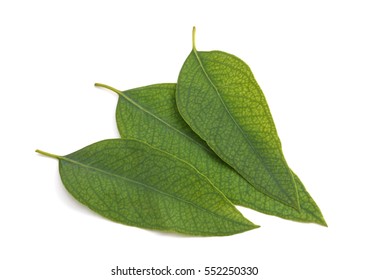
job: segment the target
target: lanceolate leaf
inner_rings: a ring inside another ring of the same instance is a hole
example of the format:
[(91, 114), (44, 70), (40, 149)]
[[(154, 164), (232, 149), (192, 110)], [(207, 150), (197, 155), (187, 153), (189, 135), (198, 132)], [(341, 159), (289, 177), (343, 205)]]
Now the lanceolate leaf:
[(275, 215), (287, 219), (303, 222), (311, 222), (326, 225), (320, 210), (297, 177), (295, 177), (300, 200), (300, 211), (297, 210), (269, 197), (256, 189), (252, 186), (234, 170), (217, 157), (204, 141), (195, 134), (181, 117), (175, 103), (175, 94), (176, 84), (158, 84), (129, 90), (121, 92), (106, 85), (96, 84), (110, 89), (119, 94), (119, 99), (116, 111), (116, 118), (119, 131), (123, 138), (133, 138), (138, 139), (167, 152), (191, 164), (203, 174), (234, 203), (268, 214)]
[(180, 114), (189, 125), (200, 137), (204, 139), (217, 155), (232, 167), (257, 189), (273, 198), (293, 207), (299, 209), (298, 197), (293, 176), (283, 156), (280, 141), (265, 98), (250, 69), (242, 60), (230, 54), (221, 51), (201, 52), (196, 50), (194, 42), (195, 29), (193, 29), (193, 49), (181, 69), (178, 80), (176, 99)]
[(190, 165), (174, 156), (137, 140), (130, 140), (115, 139), (98, 142), (66, 156), (57, 156), (38, 151), (46, 155), (58, 158), (61, 178), (66, 188), (76, 199), (104, 217), (124, 224), (143, 228), (177, 232), (185, 234), (202, 236), (229, 235), (247, 231), (258, 227), (243, 217), (239, 211), (232, 205), (224, 195), (215, 188), (209, 180)]

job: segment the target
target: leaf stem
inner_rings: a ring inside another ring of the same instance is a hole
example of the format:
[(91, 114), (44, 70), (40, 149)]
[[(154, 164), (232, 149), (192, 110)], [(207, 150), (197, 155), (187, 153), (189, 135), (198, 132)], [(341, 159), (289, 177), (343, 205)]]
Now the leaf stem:
[(57, 159), (59, 159), (62, 157), (54, 154), (53, 154), (40, 150), (36, 149), (35, 153), (36, 152), (45, 156)]
[(103, 84), (99, 83), (95, 83), (95, 86), (98, 87), (102, 87), (110, 90), (113, 91), (119, 95), (121, 95), (121, 91), (118, 90), (110, 86)]
[(192, 49), (195, 50), (196, 50), (195, 39), (196, 32), (196, 28), (197, 27), (193, 26), (192, 35)]

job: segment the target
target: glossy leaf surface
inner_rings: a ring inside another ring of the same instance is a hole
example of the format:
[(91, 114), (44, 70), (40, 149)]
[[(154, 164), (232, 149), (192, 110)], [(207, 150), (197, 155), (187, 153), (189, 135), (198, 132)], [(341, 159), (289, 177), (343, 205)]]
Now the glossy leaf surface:
[(176, 84), (157, 84), (121, 92), (108, 86), (102, 85), (118, 93), (119, 97), (116, 112), (116, 118), (119, 132), (123, 138), (135, 138), (147, 143), (174, 155), (191, 164), (203, 174), (235, 204), (244, 206), (267, 214), (274, 215), (287, 219), (303, 222), (311, 222), (326, 225), (320, 210), (299, 179), (294, 174), (300, 201), (301, 211), (297, 210), (269, 197), (252, 186), (233, 169), (226, 164), (208, 147), (204, 141), (195, 134), (181, 117), (176, 107), (175, 96)]
[(283, 156), (280, 141), (265, 98), (250, 69), (242, 60), (230, 54), (220, 51), (198, 52), (193, 45), (193, 49), (186, 60), (180, 72), (178, 80), (176, 99), (180, 114), (189, 125), (211, 148), (218, 156), (232, 167), (257, 189), (273, 198), (293, 207), (299, 209), (298, 197), (293, 176)]
[(115, 139), (98, 142), (66, 156), (56, 156), (59, 160), (60, 176), (67, 190), (79, 201), (94, 211), (111, 220), (128, 225), (151, 229), (176, 232), (191, 235), (207, 236), (228, 235), (239, 233), (258, 227), (243, 217), (239, 211), (229, 202), (227, 198), (212, 185), (210, 181), (190, 165), (176, 157), (137, 140), (129, 140)]

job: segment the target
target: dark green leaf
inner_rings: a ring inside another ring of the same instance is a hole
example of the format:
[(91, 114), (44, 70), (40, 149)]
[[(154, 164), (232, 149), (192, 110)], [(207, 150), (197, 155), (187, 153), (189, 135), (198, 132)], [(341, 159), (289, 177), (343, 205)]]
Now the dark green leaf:
[(257, 189), (273, 198), (293, 207), (299, 209), (299, 202), (294, 179), (282, 153), (281, 144), (265, 98), (250, 69), (242, 60), (230, 54), (221, 51), (199, 52), (195, 49), (193, 38), (193, 49), (181, 69), (178, 80), (176, 99), (180, 114), (189, 125), (213, 150), (217, 155), (232, 167)]
[(129, 140), (115, 139), (98, 142), (66, 156), (57, 156), (38, 151), (43, 154), (58, 158), (61, 178), (67, 190), (79, 201), (94, 211), (111, 220), (128, 225), (144, 228), (175, 232), (192, 235), (209, 236), (231, 235), (253, 229), (258, 227), (243, 217), (240, 213), (221, 192), (216, 189), (209, 180), (190, 165), (174, 156), (137, 140)]

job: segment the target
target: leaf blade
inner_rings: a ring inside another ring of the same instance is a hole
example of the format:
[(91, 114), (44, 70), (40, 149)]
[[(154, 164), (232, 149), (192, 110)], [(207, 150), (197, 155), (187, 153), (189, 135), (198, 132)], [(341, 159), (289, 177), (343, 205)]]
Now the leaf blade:
[(294, 179), (283, 155), (280, 142), (267, 104), (263, 94), (248, 66), (237, 57), (220, 51), (204, 52), (197, 52), (194, 48), (184, 64), (179, 74), (176, 97), (179, 112), (192, 129), (214, 150), (219, 157), (231, 166), (248, 181), (259, 190), (275, 199), (276, 199), (299, 210), (299, 202)]
[[(104, 217), (128, 225), (151, 229), (155, 229), (199, 236), (228, 235), (243, 232), (258, 227), (243, 217), (239, 211), (203, 176), (189, 165), (169, 154), (136, 140), (113, 139), (95, 143), (69, 155), (59, 158), (60, 174), (65, 187), (76, 199)], [(167, 172), (168, 168), (172, 172)]]

